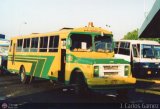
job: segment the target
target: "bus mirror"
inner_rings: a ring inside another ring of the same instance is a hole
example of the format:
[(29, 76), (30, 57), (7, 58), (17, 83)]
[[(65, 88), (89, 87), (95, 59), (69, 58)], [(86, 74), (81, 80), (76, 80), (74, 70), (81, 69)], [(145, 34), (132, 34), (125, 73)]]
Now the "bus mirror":
[(67, 46), (68, 50), (72, 45), (71, 40), (70, 38), (67, 38)]
[(87, 47), (87, 43), (85, 42), (81, 42), (81, 49), (85, 49), (86, 51)]
[(104, 35), (104, 33), (102, 31), (101, 34), (102, 38)]

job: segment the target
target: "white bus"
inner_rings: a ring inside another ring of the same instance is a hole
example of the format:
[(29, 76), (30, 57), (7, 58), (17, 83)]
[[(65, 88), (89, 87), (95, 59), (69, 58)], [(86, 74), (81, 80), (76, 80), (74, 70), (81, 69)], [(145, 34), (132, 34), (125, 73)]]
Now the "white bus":
[(9, 40), (5, 39), (0, 39), (0, 73), (4, 72), (3, 73), (6, 71), (7, 65), (8, 54), (8, 50), (10, 42)]
[(115, 41), (115, 57), (118, 58), (122, 58), (130, 62), (132, 70), (132, 73), (134, 77), (145, 78), (154, 78), (160, 76), (160, 45), (159, 43), (155, 41), (141, 40), (118, 40), (120, 41)]

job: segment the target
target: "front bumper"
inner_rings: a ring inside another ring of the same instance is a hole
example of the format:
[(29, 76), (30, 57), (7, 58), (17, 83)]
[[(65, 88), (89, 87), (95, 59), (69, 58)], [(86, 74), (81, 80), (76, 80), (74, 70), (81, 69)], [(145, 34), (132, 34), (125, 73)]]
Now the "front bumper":
[(132, 72), (135, 74), (132, 74), (136, 76), (134, 77), (137, 77), (140, 78), (138, 77), (143, 78), (153, 78), (158, 77), (159, 79), (160, 75), (160, 69), (156, 68), (141, 68), (137, 69), (134, 69), (136, 70)]
[(99, 78), (95, 78), (87, 79), (87, 83), (89, 88), (92, 89), (103, 89), (101, 90), (108, 89), (127, 89), (134, 88), (134, 84), (136, 83), (136, 79), (132, 77), (123, 77), (115, 76), (117, 77), (113, 76), (115, 77), (109, 77)]

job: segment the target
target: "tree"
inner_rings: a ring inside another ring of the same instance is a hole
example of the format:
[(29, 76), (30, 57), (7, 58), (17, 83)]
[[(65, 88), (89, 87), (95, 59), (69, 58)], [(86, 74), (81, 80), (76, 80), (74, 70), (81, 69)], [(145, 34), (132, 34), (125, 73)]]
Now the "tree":
[(160, 43), (160, 38), (141, 38), (139, 39), (138, 36), (138, 29), (136, 29), (132, 31), (127, 33), (128, 34), (124, 35), (124, 39), (123, 37), (124, 40), (151, 40), (156, 41)]
[(136, 29), (132, 31), (127, 33), (128, 34), (124, 35), (124, 38), (122, 39), (131, 40), (138, 40), (138, 29)]
[(140, 38), (140, 40), (151, 40), (156, 41), (160, 43), (160, 38)]

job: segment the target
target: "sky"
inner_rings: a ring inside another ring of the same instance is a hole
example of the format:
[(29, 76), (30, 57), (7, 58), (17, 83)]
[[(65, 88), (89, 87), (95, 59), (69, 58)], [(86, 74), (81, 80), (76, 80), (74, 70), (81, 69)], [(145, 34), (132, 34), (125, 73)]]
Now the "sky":
[(109, 30), (113, 32), (114, 39), (121, 39), (126, 34), (131, 31), (135, 29), (140, 28), (145, 18), (145, 12), (148, 13), (154, 4), (155, 0), (0, 0), (0, 34), (5, 34), (7, 39), (14, 36), (23, 35), (34, 33), (40, 33), (56, 31), (64, 27), (73, 27), (71, 28), (78, 27), (87, 26), (88, 22), (92, 21), (95, 26), (102, 27)]

